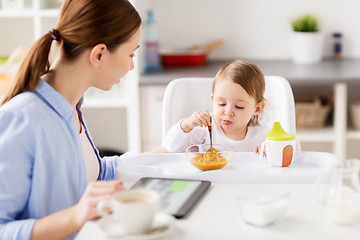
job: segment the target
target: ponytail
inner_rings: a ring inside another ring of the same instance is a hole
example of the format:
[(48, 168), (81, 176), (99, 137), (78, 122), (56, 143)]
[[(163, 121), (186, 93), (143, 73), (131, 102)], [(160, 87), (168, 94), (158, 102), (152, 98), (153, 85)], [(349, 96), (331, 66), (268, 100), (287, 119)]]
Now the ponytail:
[(70, 62), (76, 59), (87, 49), (91, 48), (100, 43), (104, 43), (111, 52), (129, 39), (141, 25), (141, 17), (131, 3), (127, 0), (64, 0), (60, 12), (56, 27), (43, 36), (33, 44), (15, 77), (13, 84), (2, 101), (0, 106), (6, 103), (13, 97), (26, 91), (34, 91), (37, 87), (41, 76), (42, 76), (50, 71), (49, 54), (53, 40), (59, 43), (59, 50), (63, 59)]
[(53, 38), (50, 34), (45, 34), (33, 44), (20, 66), (19, 70), (15, 76), (13, 83), (10, 88), (7, 92), (0, 105), (1, 106), (17, 95), (24, 92), (29, 91), (34, 91), (37, 87), (41, 76), (48, 72), (50, 67), (49, 58), (49, 54)]

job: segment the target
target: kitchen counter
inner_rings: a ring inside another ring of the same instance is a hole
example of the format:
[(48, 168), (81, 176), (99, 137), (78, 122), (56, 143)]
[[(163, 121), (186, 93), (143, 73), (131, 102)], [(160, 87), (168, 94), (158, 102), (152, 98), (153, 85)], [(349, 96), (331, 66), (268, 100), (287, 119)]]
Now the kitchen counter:
[[(336, 82), (344, 82), (350, 84), (360, 84), (360, 59), (344, 59), (340, 60), (330, 59), (324, 59), (321, 63), (315, 64), (303, 65), (294, 63), (290, 60), (249, 60), (258, 65), (264, 75), (278, 75), (287, 78), (292, 86), (300, 84), (300, 85), (325, 84), (332, 84)], [(141, 85), (166, 85), (173, 79), (185, 77), (214, 77), (221, 66), (230, 61), (224, 60), (222, 61), (209, 61), (205, 66), (183, 67), (170, 67), (164, 68), (161, 72), (151, 73), (147, 73), (140, 76), (139, 83)]]

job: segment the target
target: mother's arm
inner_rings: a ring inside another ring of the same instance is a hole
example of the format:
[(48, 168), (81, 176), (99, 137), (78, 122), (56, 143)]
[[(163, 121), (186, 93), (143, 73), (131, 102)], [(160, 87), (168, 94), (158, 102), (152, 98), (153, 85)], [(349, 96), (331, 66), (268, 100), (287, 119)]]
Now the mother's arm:
[(96, 209), (98, 202), (104, 200), (108, 199), (117, 191), (125, 190), (124, 189), (121, 181), (99, 181), (90, 183), (79, 202), (75, 205), (69, 208), (60, 211), (37, 220), (34, 225), (31, 236), (31, 240), (63, 239), (80, 230), (83, 225), (89, 220), (92, 220), (100, 217), (100, 216)]

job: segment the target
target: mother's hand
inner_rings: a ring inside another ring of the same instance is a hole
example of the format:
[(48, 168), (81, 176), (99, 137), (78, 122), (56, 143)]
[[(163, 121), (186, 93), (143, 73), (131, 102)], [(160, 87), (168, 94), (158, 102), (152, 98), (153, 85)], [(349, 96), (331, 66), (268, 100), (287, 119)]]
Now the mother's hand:
[(113, 181), (103, 181), (91, 182), (88, 186), (81, 198), (79, 202), (73, 207), (75, 213), (73, 216), (77, 219), (75, 219), (79, 226), (83, 226), (87, 220), (92, 220), (101, 217), (96, 208), (98, 203), (103, 200), (109, 200), (115, 192), (126, 190), (123, 185), (123, 181), (115, 180)]

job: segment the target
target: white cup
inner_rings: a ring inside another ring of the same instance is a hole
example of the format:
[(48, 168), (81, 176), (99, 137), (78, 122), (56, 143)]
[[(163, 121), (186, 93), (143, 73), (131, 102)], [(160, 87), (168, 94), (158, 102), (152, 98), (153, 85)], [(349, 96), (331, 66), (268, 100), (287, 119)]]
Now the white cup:
[(266, 158), (268, 162), (275, 166), (285, 167), (290, 165), (292, 162), (295, 156), (296, 144), (296, 140), (279, 141), (266, 139), (261, 145), (260, 154), (260, 158), (264, 160), (264, 152), (266, 149)]
[[(159, 194), (153, 191), (146, 190), (140, 189), (135, 190), (123, 191), (113, 195), (113, 197), (109, 200), (100, 201), (97, 206), (97, 210), (102, 216), (111, 215), (116, 223), (121, 227), (124, 233), (129, 234), (137, 234), (142, 233), (151, 228), (153, 221), (158, 210), (160, 198)], [(104, 212), (104, 208), (109, 208), (112, 213), (110, 214)]]

